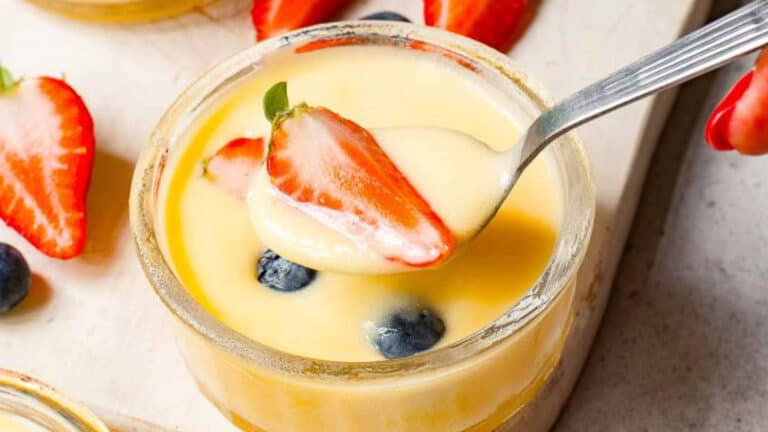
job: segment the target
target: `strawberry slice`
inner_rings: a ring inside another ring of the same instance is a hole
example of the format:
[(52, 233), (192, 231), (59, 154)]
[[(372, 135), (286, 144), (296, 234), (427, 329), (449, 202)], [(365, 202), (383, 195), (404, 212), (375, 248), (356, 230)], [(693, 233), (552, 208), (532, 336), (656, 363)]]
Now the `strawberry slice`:
[(347, 4), (350, 0), (255, 0), (252, 9), (252, 20), (257, 32), (257, 40), (262, 40), (294, 30), (321, 22), (331, 16)]
[(0, 67), (0, 217), (42, 252), (56, 258), (67, 259), (79, 255), (84, 247), (86, 235), (86, 196), (90, 181), (95, 151), (93, 121), (83, 101), (69, 85), (60, 79), (41, 77), (15, 82), (8, 71)]
[(245, 199), (253, 176), (263, 161), (264, 155), (264, 143), (262, 138), (236, 138), (229, 142), (214, 155), (204, 160), (203, 165), (204, 176), (216, 186), (240, 199)]
[(768, 51), (764, 51), (758, 60), (756, 67), (741, 79), (717, 107), (710, 118), (706, 128), (706, 134), (707, 140), (712, 147), (718, 150), (736, 150), (743, 154), (750, 155), (768, 154)]
[(426, 25), (439, 27), (453, 32), (467, 36), (491, 46), (501, 51), (508, 51), (511, 47), (518, 29), (524, 20), (528, 5), (528, 0), (424, 0), (424, 16)]
[(323, 107), (311, 107), (303, 103), (289, 110), (286, 83), (278, 83), (265, 95), (265, 111), (269, 120), (274, 121), (269, 151), (266, 161), (266, 169), (272, 183), (289, 204), (323, 224), (389, 259), (409, 266), (422, 267), (435, 264), (445, 259), (455, 249), (455, 239), (441, 219), (384, 152), (372, 134), (357, 124)]

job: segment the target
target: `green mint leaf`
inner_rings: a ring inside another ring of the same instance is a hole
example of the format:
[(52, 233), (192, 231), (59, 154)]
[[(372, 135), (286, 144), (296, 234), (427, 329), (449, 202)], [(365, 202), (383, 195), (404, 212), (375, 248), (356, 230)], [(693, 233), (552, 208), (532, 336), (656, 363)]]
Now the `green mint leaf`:
[(10, 71), (2, 66), (0, 66), (0, 92), (10, 89), (15, 86), (17, 82), (14, 79)]
[(283, 81), (272, 86), (265, 94), (263, 103), (265, 116), (271, 123), (281, 113), (286, 111), (290, 108), (289, 103), (287, 89), (287, 83)]

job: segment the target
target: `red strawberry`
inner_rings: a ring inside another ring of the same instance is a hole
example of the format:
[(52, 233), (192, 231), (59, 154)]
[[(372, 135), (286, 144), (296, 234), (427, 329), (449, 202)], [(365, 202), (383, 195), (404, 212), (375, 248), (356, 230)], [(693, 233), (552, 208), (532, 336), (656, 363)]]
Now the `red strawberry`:
[(257, 34), (257, 40), (262, 40), (294, 30), (321, 22), (331, 16), (347, 4), (350, 0), (255, 0), (252, 9), (252, 18)]
[(425, 0), (424, 7), (424, 16), (426, 25), (438, 27), (473, 38), (502, 51), (506, 51), (510, 49), (517, 31), (523, 20), (528, 6), (528, 0)]
[(285, 83), (280, 83), (266, 94), (265, 103), (267, 118), (274, 121), (266, 168), (273, 185), (284, 194), (290, 204), (327, 226), (365, 245), (390, 260), (417, 267), (429, 266), (445, 259), (455, 248), (454, 237), (444, 223), (381, 148), (372, 134), (357, 124), (323, 107), (311, 107), (303, 104), (287, 111), (288, 105)]
[(752, 155), (768, 154), (768, 50), (761, 55), (755, 68), (740, 80), (714, 111), (707, 124), (706, 133), (707, 140), (714, 149), (721, 150), (736, 150), (743, 154)]
[(56, 78), (42, 77), (13, 82), (8, 71), (0, 67), (0, 217), (41, 251), (50, 256), (63, 259), (71, 258), (81, 253), (84, 247), (86, 235), (86, 196), (90, 181), (94, 156), (94, 135), (92, 119), (83, 101), (67, 83)]
[(204, 176), (220, 188), (241, 199), (245, 198), (253, 176), (262, 162), (264, 155), (264, 144), (262, 138), (236, 138), (217, 151), (215, 155), (204, 161)]
[(724, 151), (735, 150), (729, 139), (730, 134), (729, 129), (734, 108), (736, 104), (742, 97), (751, 84), (754, 76), (754, 71), (751, 71), (740, 79), (726, 96), (719, 104), (713, 112), (708, 121), (706, 129), (706, 137), (709, 144), (716, 150)]

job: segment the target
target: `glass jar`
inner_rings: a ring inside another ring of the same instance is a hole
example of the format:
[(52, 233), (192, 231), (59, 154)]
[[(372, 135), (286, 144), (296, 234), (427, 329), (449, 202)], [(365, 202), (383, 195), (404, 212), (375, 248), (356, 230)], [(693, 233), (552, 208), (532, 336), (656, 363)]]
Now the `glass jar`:
[(291, 55), (343, 45), (386, 45), (419, 51), (427, 55), (441, 55), (480, 75), (506, 96), (521, 111), (521, 128), (526, 126), (548, 106), (540, 86), (509, 58), (485, 45), (436, 29), (400, 23), (380, 22), (343, 22), (312, 27), (259, 44), (216, 67), (184, 92), (162, 119), (136, 164), (130, 200), (132, 230), (140, 260), (151, 285), (176, 319), (181, 349), (188, 367), (205, 395), (235, 424), (246, 431), (282, 432), (291, 431), (439, 432), (494, 431), (513, 419), (516, 413), (534, 399), (559, 360), (570, 329), (576, 274), (588, 245), (594, 216), (594, 191), (587, 160), (579, 142), (572, 134), (564, 137), (549, 148), (559, 170), (564, 214), (553, 256), (535, 284), (503, 316), (458, 342), (409, 358), (368, 362), (344, 362), (309, 359), (276, 350), (240, 335), (211, 316), (182, 286), (163, 254), (162, 241), (158, 239), (158, 190), (169, 152), (174, 152), (186, 131), (213, 100), (258, 72), (264, 58), (271, 55)]
[(26, 0), (32, 3), (57, 13), (74, 18), (107, 21), (128, 21), (157, 19), (176, 15), (187, 11), (195, 7), (205, 5), (213, 0)]
[(0, 425), (4, 419), (8, 422), (12, 418), (22, 424), (28, 426), (22, 431), (75, 432), (109, 432), (108, 428), (92, 413), (86, 408), (67, 399), (52, 388), (32, 378), (11, 371), (0, 369)]

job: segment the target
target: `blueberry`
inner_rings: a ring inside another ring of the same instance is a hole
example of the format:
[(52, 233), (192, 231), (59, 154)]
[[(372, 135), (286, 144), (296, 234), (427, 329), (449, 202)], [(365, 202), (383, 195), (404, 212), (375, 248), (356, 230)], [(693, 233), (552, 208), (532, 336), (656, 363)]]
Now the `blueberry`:
[(14, 247), (4, 243), (0, 243), (0, 314), (7, 312), (13, 308), (23, 300), (28, 294), (30, 282), (30, 269), (23, 255)]
[(399, 310), (385, 319), (382, 323), (377, 324), (373, 333), (373, 343), (382, 355), (389, 359), (407, 357), (429, 349), (439, 342), (445, 331), (445, 326), (442, 320), (431, 310), (423, 307), (414, 307)]
[(391, 21), (412, 22), (408, 18), (402, 15), (395, 12), (387, 11), (382, 11), (365, 16), (360, 20), (368, 20), (387, 21)]
[(310, 284), (316, 277), (316, 270), (311, 269), (283, 258), (272, 250), (266, 249), (258, 261), (258, 281), (262, 284), (272, 289), (283, 292), (291, 292), (299, 290)]

